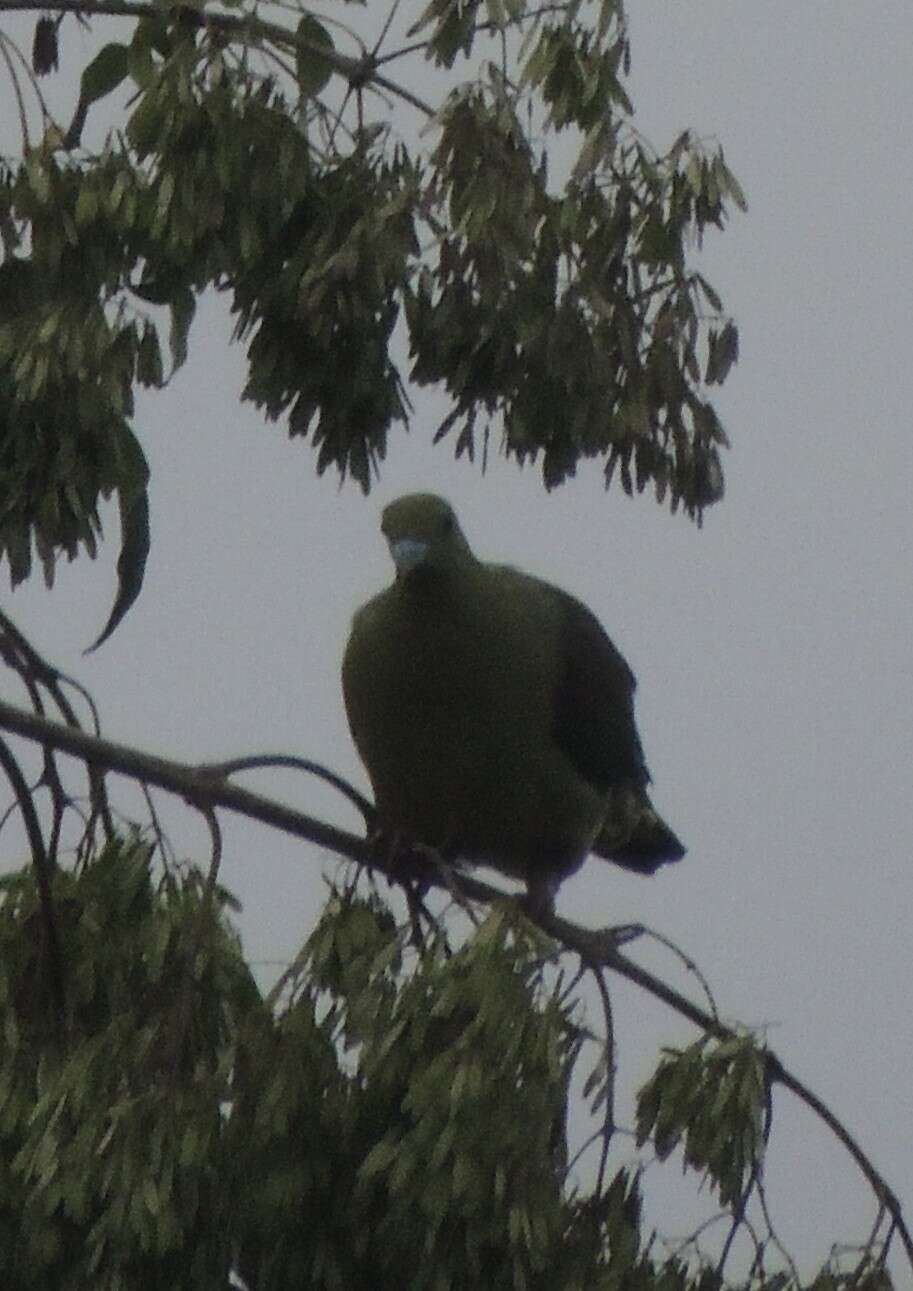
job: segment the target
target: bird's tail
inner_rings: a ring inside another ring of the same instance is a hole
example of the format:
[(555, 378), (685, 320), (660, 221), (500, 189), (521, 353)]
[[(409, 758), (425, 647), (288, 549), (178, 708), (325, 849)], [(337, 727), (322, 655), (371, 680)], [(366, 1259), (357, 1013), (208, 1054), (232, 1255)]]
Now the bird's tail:
[(613, 790), (612, 801), (603, 826), (592, 847), (593, 853), (623, 867), (640, 873), (651, 874), (664, 864), (679, 860), (685, 855), (686, 850), (678, 838), (656, 811), (644, 789), (626, 788)]

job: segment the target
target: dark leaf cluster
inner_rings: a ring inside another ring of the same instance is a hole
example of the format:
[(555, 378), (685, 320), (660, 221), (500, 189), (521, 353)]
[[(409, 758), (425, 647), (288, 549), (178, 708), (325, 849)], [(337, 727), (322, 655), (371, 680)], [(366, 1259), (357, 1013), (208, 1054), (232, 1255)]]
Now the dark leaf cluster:
[[(161, 386), (186, 359), (197, 296), (209, 288), (228, 293), (249, 361), (244, 396), (314, 445), (318, 471), (332, 468), (368, 490), (393, 428), (408, 423), (409, 401), (396, 355), (407, 342), (414, 382), (443, 384), (454, 404), (437, 433), (454, 430), (457, 453), (474, 453), (477, 431), (499, 435), (505, 452), (521, 463), (539, 460), (549, 488), (569, 478), (583, 459), (598, 458), (628, 493), (648, 486), (695, 518), (723, 493), (720, 451), (727, 439), (705, 391), (722, 382), (738, 354), (738, 334), (712, 287), (689, 266), (690, 247), (744, 199), (720, 152), (708, 154), (685, 132), (666, 156), (653, 155), (633, 132), (624, 80), (630, 55), (622, 5), (569, 3), (537, 8), (515, 0), (452, 4), (433, 0), (413, 29), (419, 50), (449, 72), (434, 118), (410, 149), (394, 131), (387, 93), (422, 111), (422, 100), (387, 77), (380, 49), (352, 58), (336, 49), (343, 31), (305, 13), (294, 30), (248, 18), (152, 8), (136, 18), (129, 39), (106, 43), (83, 70), (75, 113), (66, 132), (54, 127), (0, 172), (0, 544), (15, 583), (28, 575), (34, 550), (51, 578), (56, 555), (96, 550), (100, 500), (118, 493), (124, 533), (118, 598), (109, 631), (139, 591), (149, 536), (143, 508), (147, 472), (133, 427), (135, 390)], [(123, 123), (95, 153), (82, 146), (98, 102), (127, 99)], [(579, 148), (571, 176), (559, 185), (549, 179), (549, 139), (559, 130)], [(34, 60), (42, 72), (53, 68), (50, 19), (41, 19)], [(472, 57), (472, 75), (445, 97), (457, 66)], [(500, 50), (500, 62), (480, 60), (484, 47)]]
[(669, 1050), (638, 1098), (637, 1138), (640, 1145), (650, 1138), (661, 1161), (681, 1144), (686, 1165), (708, 1175), (725, 1206), (737, 1205), (761, 1168), (765, 1143), (764, 1120), (769, 1098), (764, 1053), (753, 1036), (746, 1034), (715, 1042), (706, 1036), (682, 1051)]
[(0, 908), (0, 1237), (5, 1289), (53, 1288), (213, 1286), (212, 1269), (227, 1266), (230, 1198), (225, 1181), (231, 1166), (223, 1112), (238, 1025), (257, 997), (233, 936), (219, 913), (223, 900), (194, 873), (153, 880), (147, 847), (136, 838), (109, 843), (80, 874), (57, 872), (54, 891), (59, 951), (66, 965), (66, 1027), (62, 1036), (55, 1025), (47, 972), (47, 952), (33, 880), (23, 874), (3, 879)]
[(574, 473), (581, 458), (603, 457), (607, 482), (617, 469), (625, 492), (640, 491), (652, 480), (657, 494), (696, 517), (723, 493), (720, 448), (728, 442), (715, 411), (700, 389), (702, 381), (721, 381), (737, 355), (737, 332), (732, 322), (709, 334), (707, 360), (701, 358), (701, 322), (704, 308), (720, 309), (720, 301), (701, 275), (686, 270), (685, 247), (689, 232), (723, 220), (723, 192), (737, 191), (720, 157), (702, 159), (689, 181), (681, 167), (698, 155), (678, 145), (662, 163), (651, 161), (639, 145), (620, 146), (611, 121), (595, 129), (583, 145), (575, 175), (562, 195), (553, 195), (508, 96), (497, 87), (454, 94), (441, 118), (441, 140), (433, 156), (435, 190), (448, 225), (434, 265), (424, 267), (406, 293), (414, 381), (445, 383), (455, 405), (438, 430), (439, 437), (458, 424), (457, 452), (472, 451), (477, 418), (500, 416), (506, 451), (522, 462), (541, 456), (545, 481), (550, 488)]
[[(0, 1258), (4, 1289), (217, 1287), (285, 1291), (289, 1287), (516, 1288), (595, 1291), (890, 1291), (886, 1263), (894, 1240), (913, 1262), (913, 1246), (898, 1197), (834, 1113), (751, 1035), (721, 1024), (711, 997), (709, 1013), (619, 949), (646, 929), (586, 930), (548, 912), (536, 915), (465, 871), (427, 865), (422, 892), (379, 847), (232, 783), (243, 770), (291, 766), (333, 785), (371, 821), (371, 807), (337, 775), (306, 758), (259, 756), (194, 767), (105, 740), (89, 692), (42, 657), (7, 616), (0, 614), (0, 651), (13, 687), (25, 689), (32, 711), (1, 703), (0, 771), (11, 797), (0, 832), (22, 825), (31, 857), (29, 870), (0, 879)], [(218, 882), (224, 812), (238, 813), (355, 862), (345, 887), (333, 886), (317, 927), (267, 996), (262, 996), (229, 921), (237, 905)], [(798, 1097), (841, 1142), (871, 1187), (879, 1210), (862, 1243), (836, 1245), (816, 1280), (805, 1284), (775, 1234), (762, 1171), (776, 1088)], [(668, 1050), (638, 1097), (635, 1155), (616, 1116), (617, 1041), (609, 983), (620, 976), (697, 1026), (705, 1038), (686, 1050)], [(640, 1189), (645, 1162), (679, 1148), (687, 1168), (710, 1180), (724, 1208), (675, 1243), (644, 1234)], [(153, 787), (189, 805), (205, 819), (212, 842), (207, 872), (176, 862), (151, 795)], [(117, 828), (108, 773), (127, 776), (145, 789), (149, 827)], [(407, 888), (409, 918), (400, 924), (377, 890), (378, 875)], [(428, 908), (438, 891), (457, 903), (470, 922), (454, 926)], [(711, 1264), (701, 1236), (722, 1221), (728, 1233)], [(599, 994), (595, 1026), (580, 987), (592, 979)], [(19, 760), (32, 747), (37, 777)]]
[[(578, 998), (552, 970), (555, 946), (509, 903), (496, 906), (456, 949), (434, 921), (419, 940), (414, 925), (400, 926), (376, 893), (336, 888), (301, 954), (267, 998), (258, 990), (230, 924), (231, 897), (193, 867), (152, 866), (152, 849), (135, 830), (85, 852), (74, 870), (53, 870), (51, 889), (54, 941), (34, 870), (0, 882), (0, 1248), (4, 1256), (4, 1288), (71, 1291), (95, 1285), (137, 1291), (182, 1287), (284, 1291), (293, 1286), (359, 1291), (460, 1291), (467, 1286), (526, 1291), (802, 1291), (798, 1278), (766, 1272), (762, 1255), (748, 1281), (732, 1282), (694, 1253), (658, 1256), (643, 1231), (639, 1172), (618, 1165), (604, 1186), (582, 1188), (566, 1142), (569, 1091), (584, 1038)], [(709, 1174), (741, 1224), (744, 1182), (762, 1154), (763, 1055), (746, 1036), (669, 1053), (640, 1096), (638, 1134), (664, 1156), (682, 1141), (687, 1164)], [(808, 1286), (815, 1291), (888, 1291), (891, 1285), (872, 1243), (861, 1251), (852, 1279), (835, 1260)]]
[[(404, 1268), (414, 1289), (472, 1285), (500, 1288), (584, 1285), (581, 1252), (567, 1236), (576, 1219), (564, 1196), (563, 1122), (568, 1050), (566, 1019), (554, 999), (543, 998), (530, 946), (497, 915), (456, 955), (431, 945), (412, 966), (384, 907), (337, 896), (310, 939), (303, 986), (278, 1024), (272, 1048), (258, 1043), (244, 1070), (258, 1094), (250, 1108), (242, 1098), (237, 1112), (267, 1171), (281, 1171), (275, 1189), (255, 1188), (247, 1203), (256, 1221), (240, 1266), (251, 1287), (284, 1286), (296, 1273), (308, 1286), (401, 1287)], [(265, 1243), (255, 1233), (267, 1212), (284, 1237)], [(314, 1122), (313, 1080), (323, 1085), (323, 1115)], [(316, 1048), (309, 1059), (284, 1040), (290, 1034)]]

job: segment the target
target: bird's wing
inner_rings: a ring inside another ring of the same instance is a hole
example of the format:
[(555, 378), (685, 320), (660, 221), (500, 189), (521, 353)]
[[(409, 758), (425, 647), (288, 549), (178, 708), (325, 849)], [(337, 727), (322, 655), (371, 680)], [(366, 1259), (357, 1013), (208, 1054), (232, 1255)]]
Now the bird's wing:
[(363, 759), (365, 755), (360, 737), (365, 717), (366, 702), (370, 694), (370, 634), (373, 620), (377, 614), (375, 603), (380, 597), (375, 597), (359, 609), (353, 617), (351, 630), (342, 661), (341, 675), (343, 695), (347, 718), (353, 739)]
[(634, 717), (633, 697), (637, 681), (625, 660), (595, 617), (579, 600), (554, 587), (560, 615), (558, 672), (556, 682), (553, 734), (556, 742), (580, 774), (589, 782), (602, 790), (623, 784), (643, 786), (650, 782)]

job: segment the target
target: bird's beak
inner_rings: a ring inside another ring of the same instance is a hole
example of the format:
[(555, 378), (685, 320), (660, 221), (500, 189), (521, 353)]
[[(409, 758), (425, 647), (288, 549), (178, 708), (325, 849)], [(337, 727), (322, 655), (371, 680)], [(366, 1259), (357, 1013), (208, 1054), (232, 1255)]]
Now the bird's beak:
[(405, 537), (389, 541), (390, 552), (399, 575), (405, 575), (424, 560), (430, 547), (427, 542), (411, 538)]

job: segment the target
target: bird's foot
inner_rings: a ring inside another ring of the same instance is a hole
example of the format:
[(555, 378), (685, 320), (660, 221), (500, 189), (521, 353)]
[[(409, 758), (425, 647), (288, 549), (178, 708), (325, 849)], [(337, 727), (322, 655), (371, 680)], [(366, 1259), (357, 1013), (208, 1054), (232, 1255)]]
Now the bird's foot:
[(527, 879), (527, 894), (520, 899), (520, 906), (533, 922), (540, 922), (542, 918), (553, 915), (556, 894), (560, 883), (560, 879), (541, 878)]
[(609, 951), (616, 950), (643, 935), (645, 929), (642, 924), (632, 923), (616, 925), (596, 930), (591, 933), (595, 946)]
[(371, 851), (392, 882), (416, 888), (422, 897), (427, 892), (439, 856), (434, 850), (412, 842), (398, 832), (377, 828), (370, 839)]

